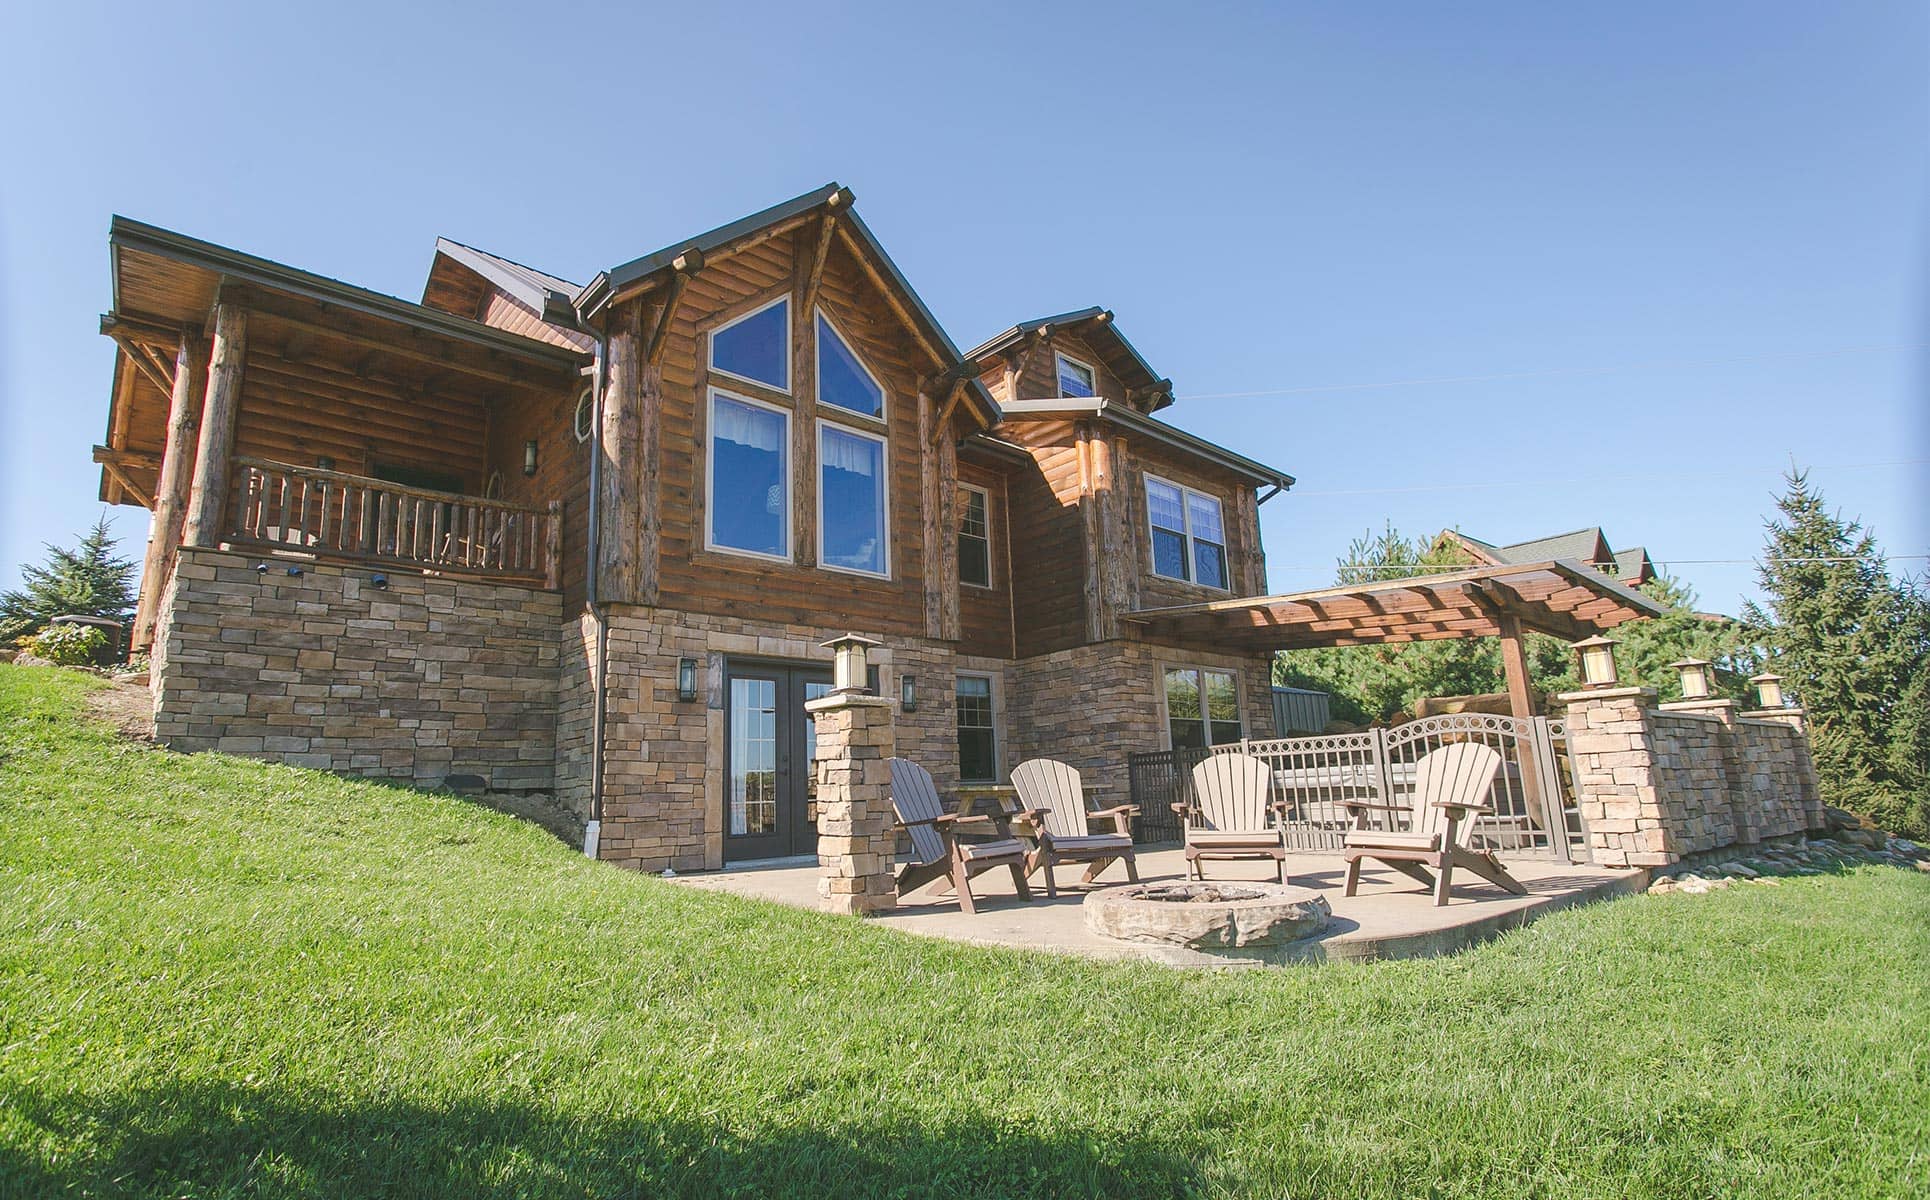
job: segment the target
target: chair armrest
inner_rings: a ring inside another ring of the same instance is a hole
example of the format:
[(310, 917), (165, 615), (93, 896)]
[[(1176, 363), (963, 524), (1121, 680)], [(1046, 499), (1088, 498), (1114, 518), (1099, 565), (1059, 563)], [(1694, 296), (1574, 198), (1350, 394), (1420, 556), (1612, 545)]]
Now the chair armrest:
[(995, 824), (992, 818), (985, 814), (963, 815), (955, 813), (949, 813), (926, 819), (930, 823), (942, 827), (964, 825)]
[(1398, 812), (1404, 813), (1411, 811), (1411, 805), (1391, 805), (1370, 803), (1360, 800), (1342, 799), (1337, 802), (1350, 811), (1359, 810), (1368, 810)]
[(1139, 806), (1131, 804), (1125, 804), (1102, 810), (1088, 810), (1088, 817), (1099, 816), (1113, 817), (1123, 814), (1129, 816), (1139, 815)]
[(1492, 806), (1483, 804), (1469, 804), (1447, 801), (1430, 801), (1431, 806), (1447, 810), (1462, 812), (1469, 812), (1484, 815), (1491, 815), (1496, 811)]
[(908, 821), (899, 819), (894, 822), (894, 828), (907, 829), (923, 825), (929, 825), (936, 826), (946, 821), (957, 819), (948, 813), (933, 817), (919, 818)]
[(1183, 802), (1171, 803), (1170, 808), (1174, 813), (1182, 818), (1190, 817), (1196, 810), (1193, 806)]

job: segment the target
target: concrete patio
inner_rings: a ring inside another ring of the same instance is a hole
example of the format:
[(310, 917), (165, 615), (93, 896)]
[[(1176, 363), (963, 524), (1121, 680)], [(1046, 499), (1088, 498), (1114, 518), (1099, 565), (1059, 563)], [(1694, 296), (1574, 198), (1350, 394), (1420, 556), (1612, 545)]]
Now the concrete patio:
[[(1438, 908), (1416, 883), (1379, 864), (1369, 863), (1355, 898), (1340, 895), (1345, 866), (1337, 854), (1311, 852), (1289, 856), (1290, 883), (1319, 890), (1333, 908), (1334, 920), (1325, 934), (1279, 947), (1206, 953), (1185, 948), (1116, 941), (1087, 931), (1081, 905), (1089, 889), (1076, 884), (1083, 868), (1060, 867), (1060, 898), (1047, 901), (1040, 876), (1032, 877), (1033, 903), (1020, 903), (1005, 871), (991, 872), (973, 881), (980, 908), (976, 915), (964, 915), (953, 898), (927, 889), (902, 898), (896, 910), (869, 918), (881, 925), (909, 933), (985, 945), (1045, 950), (1111, 960), (1143, 960), (1183, 967), (1242, 967), (1304, 962), (1418, 958), (1452, 953), (1568, 905), (1640, 891), (1648, 872), (1532, 859), (1508, 860), (1508, 867), (1529, 892), (1516, 898), (1470, 874), (1457, 873), (1450, 904)], [(682, 876), (683, 884), (815, 910), (819, 868), (808, 859)], [(1179, 848), (1141, 849), (1138, 859), (1141, 880), (1184, 877), (1184, 865)], [(1273, 879), (1268, 863), (1212, 863), (1211, 879)], [(1096, 887), (1126, 882), (1123, 869), (1114, 863)]]

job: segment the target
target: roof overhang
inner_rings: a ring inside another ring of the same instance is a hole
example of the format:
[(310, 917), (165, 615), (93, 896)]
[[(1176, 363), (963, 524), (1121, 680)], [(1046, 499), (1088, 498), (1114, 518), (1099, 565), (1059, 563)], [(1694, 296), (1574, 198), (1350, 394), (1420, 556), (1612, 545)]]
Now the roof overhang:
[(491, 282), (549, 323), (569, 328), (576, 328), (577, 316), (571, 298), (581, 290), (579, 286), (503, 259), (447, 238), (438, 237), (434, 254), (460, 264)]
[(110, 226), (114, 313), (122, 317), (178, 325), (199, 325), (205, 321), (221, 285), (238, 282), (406, 326), (411, 330), (515, 355), (533, 363), (574, 369), (583, 357), (577, 352), (266, 259), (115, 215)]
[(1001, 406), (1006, 418), (1068, 418), (1095, 417), (1112, 422), (1131, 432), (1190, 453), (1239, 475), (1253, 484), (1269, 486), (1283, 491), (1291, 488), (1296, 480), (1289, 473), (1268, 466), (1104, 397), (1062, 398), (1007, 401)]
[(1667, 606), (1577, 562), (1555, 560), (1541, 563), (1486, 567), (1289, 594), (1141, 610), (1124, 616), (1147, 641), (1221, 650), (1282, 650), (1500, 636), (1508, 624), (1571, 641), (1601, 633), (1625, 623), (1666, 613)]
[(1154, 396), (1150, 411), (1157, 411), (1173, 404), (1172, 381), (1160, 377), (1119, 329), (1111, 311), (1099, 306), (1095, 306), (1019, 323), (967, 352), (966, 357), (976, 363), (1001, 354), (1029, 338), (1063, 329), (1088, 339), (1109, 341), (1139, 376), (1128, 385)]
[(986, 429), (998, 422), (1001, 410), (987, 388), (977, 379), (972, 360), (960, 354), (955, 344), (853, 207), (856, 199), (850, 190), (833, 181), (825, 186), (601, 272), (575, 294), (572, 300), (582, 326), (588, 329), (602, 308), (655, 286), (678, 270), (680, 262), (701, 262), (722, 257), (802, 225), (821, 210), (835, 211), (838, 225), (884, 286), (896, 292), (895, 303), (937, 357), (945, 359), (941, 373), (963, 392), (963, 401)]

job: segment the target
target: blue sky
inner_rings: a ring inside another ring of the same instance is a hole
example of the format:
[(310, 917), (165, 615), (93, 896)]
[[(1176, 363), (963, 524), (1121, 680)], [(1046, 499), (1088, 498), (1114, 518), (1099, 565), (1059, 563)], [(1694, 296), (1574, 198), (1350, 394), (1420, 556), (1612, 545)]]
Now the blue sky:
[[(104, 429), (112, 346), (95, 331), (109, 298), (105, 230), (114, 211), (414, 299), (439, 233), (575, 278), (834, 179), (855, 189), (860, 210), (955, 339), (969, 345), (1023, 318), (1099, 303), (1186, 399), (1166, 414), (1177, 424), (1295, 473), (1301, 484), (1262, 509), (1273, 588), (1321, 586), (1350, 538), (1388, 521), (1411, 533), (1455, 525), (1486, 540), (1511, 541), (1601, 523), (1616, 544), (1643, 543), (1721, 609), (1753, 589), (1752, 557), (1781, 471), (1794, 457), (1838, 507), (1869, 522), (1893, 556), (1930, 551), (1925, 276), (1926, 146), (1930, 146), (1930, 12), (1922, 3), (1061, 5), (462, 5), (198, 6), (193, 16), (129, 15), (72, 2), (11, 6), (1, 19), (0, 232), (0, 585), (43, 539), (68, 539), (99, 512), (88, 450)], [(137, 558), (146, 514), (122, 507), (117, 525)]]

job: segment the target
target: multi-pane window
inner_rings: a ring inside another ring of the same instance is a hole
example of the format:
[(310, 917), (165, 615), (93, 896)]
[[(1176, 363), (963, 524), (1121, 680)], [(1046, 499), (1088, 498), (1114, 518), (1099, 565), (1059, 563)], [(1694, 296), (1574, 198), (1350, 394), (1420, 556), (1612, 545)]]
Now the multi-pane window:
[(789, 560), (789, 412), (719, 391), (711, 392), (708, 468), (708, 543), (711, 547)]
[(790, 314), (788, 298), (780, 298), (713, 331), (710, 338), (710, 369), (785, 392), (790, 391)]
[(1221, 589), (1227, 586), (1226, 550), (1221, 508), (1219, 499), (1149, 476), (1145, 479), (1154, 574), (1164, 577), (1190, 581)]
[(1167, 669), (1164, 676), (1170, 743), (1174, 749), (1200, 748), (1239, 742), (1243, 735), (1235, 674), (1226, 671), (1183, 667)]
[(817, 398), (820, 403), (832, 405), (875, 419), (883, 417), (885, 397), (884, 389), (825, 315), (821, 312), (816, 314), (817, 349)]
[(1059, 353), (1056, 357), (1056, 369), (1061, 397), (1092, 397), (1096, 395), (1096, 376), (1093, 366)]
[(819, 428), (819, 560), (824, 566), (882, 576), (889, 575), (886, 490), (885, 485), (886, 441), (881, 437), (820, 421)]
[(998, 774), (991, 679), (981, 676), (961, 675), (956, 678), (956, 713), (960, 780), (967, 782), (995, 782)]
[(989, 507), (988, 494), (984, 489), (962, 484), (959, 490), (958, 566), (960, 583), (967, 585), (990, 588), (992, 584), (989, 530)]

